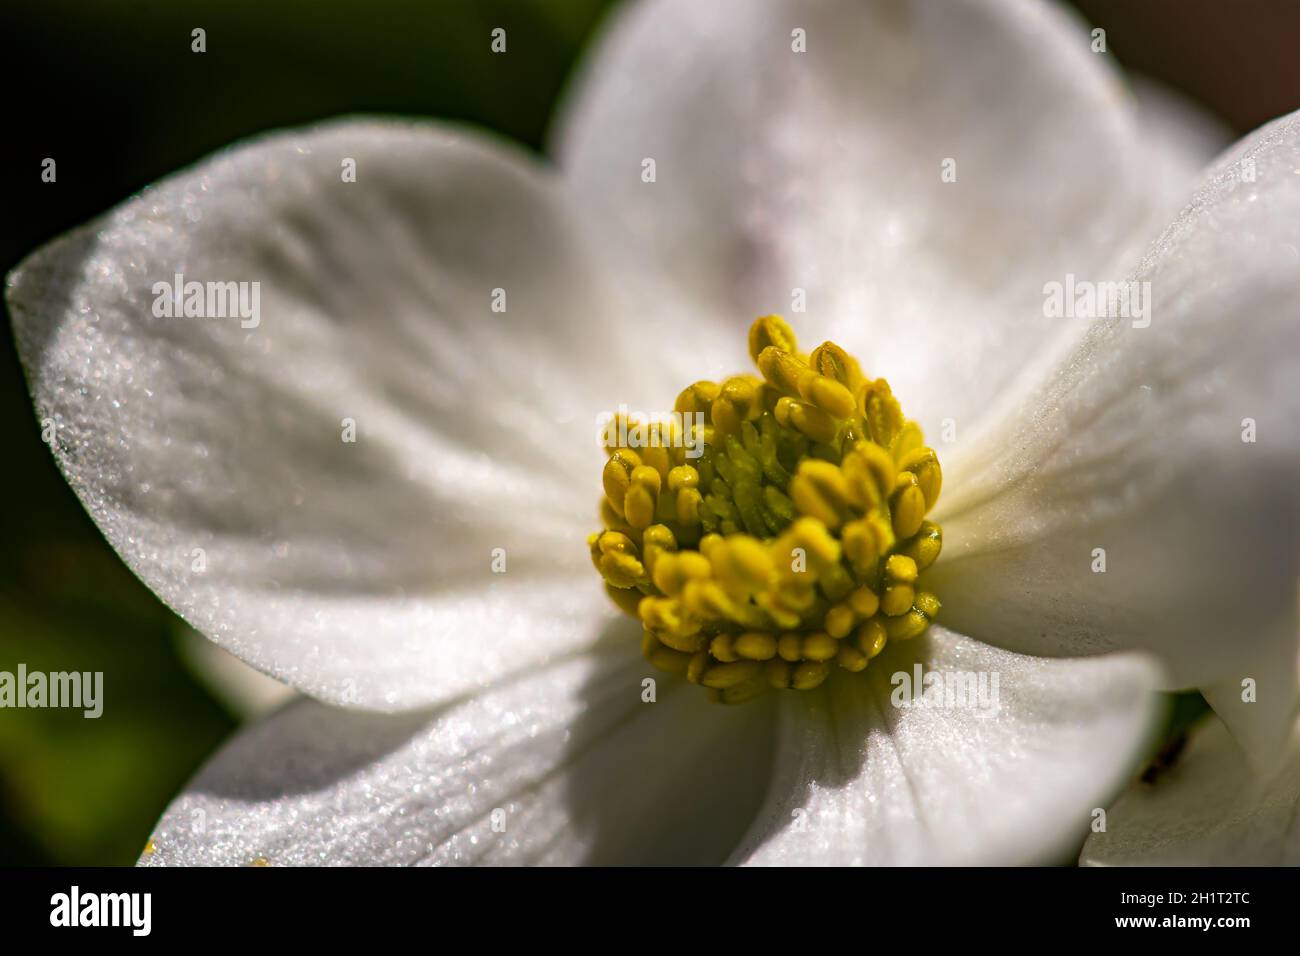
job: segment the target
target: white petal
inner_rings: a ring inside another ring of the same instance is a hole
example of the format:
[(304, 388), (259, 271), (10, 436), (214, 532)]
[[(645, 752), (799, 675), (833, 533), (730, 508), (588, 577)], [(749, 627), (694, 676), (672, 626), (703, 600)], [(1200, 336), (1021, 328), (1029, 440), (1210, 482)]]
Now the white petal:
[[(9, 301), (39, 417), (58, 426), (53, 448), (65, 474), (106, 536), (137, 574), (194, 626), (257, 668), (331, 701), (388, 709), (442, 700), (587, 641), (600, 622), (585, 622), (595, 590), (581, 535), (594, 523), (595, 415), (623, 398), (672, 401), (671, 385), (647, 395), (633, 359), (657, 345), (616, 335), (618, 307), (552, 176), (522, 154), (463, 131), (436, 125), (366, 121), (276, 135), (229, 151), (162, 183), (32, 256), (9, 277)], [(260, 282), (260, 325), (246, 329), (238, 318), (156, 318), (154, 286), (178, 273), (187, 281)], [(505, 549), (507, 574), (491, 573), (494, 548)], [(491, 311), (494, 289), (505, 290), (506, 312)], [(355, 421), (356, 443), (343, 442), (345, 419)], [(347, 159), (356, 161), (356, 182), (342, 181)]]
[[(769, 799), (736, 859), (751, 864), (900, 865), (1049, 863), (1071, 853), (1085, 834), (1094, 814), (1123, 783), (1142, 753), (1157, 710), (1152, 665), (1138, 654), (1077, 661), (1049, 661), (1003, 652), (935, 626), (921, 639), (887, 652), (861, 675), (836, 674), (824, 689), (806, 696), (784, 695), (779, 749)], [(906, 699), (906, 686), (894, 674), (912, 674), (917, 663), (929, 672), (983, 674), (990, 692), (997, 674), (996, 708), (896, 707), (891, 698)]]
[[(905, 409), (930, 430), (945, 416), (968, 425), (998, 387), (1062, 327), (1041, 321), (1041, 286), (1068, 271), (1105, 279), (1107, 263), (1145, 216), (1152, 166), (1138, 149), (1132, 102), (1078, 23), (1054, 7), (1011, 0), (804, 3), (797, 0), (652, 0), (613, 16), (554, 133), (562, 167), (601, 219), (633, 233), (646, 260), (658, 263), (739, 331), (757, 314), (792, 311), (792, 289), (807, 290), (807, 313), (792, 316), (811, 345), (826, 335), (859, 354), (873, 374), (888, 376)], [(806, 53), (792, 52), (795, 29), (806, 30)], [(942, 181), (943, 162), (955, 160), (956, 182)], [(654, 183), (641, 179), (645, 159), (656, 161)]]
[(659, 674), (656, 703), (642, 702), (642, 679), (654, 675), (638, 654), (636, 629), (627, 627), (592, 653), (558, 662), (474, 699), (430, 714), (375, 715), (336, 710), (305, 700), (240, 734), (206, 768), (165, 814), (154, 835), (155, 850), (142, 863), (244, 865), (259, 857), (274, 865), (331, 864), (722, 863), (756, 810), (771, 766), (772, 713), (762, 702), (732, 709), (709, 704), (701, 689)]
[(1296, 690), (1300, 685), (1300, 642), (1296, 638), (1300, 628), (1296, 615), (1281, 614), (1270, 633), (1252, 636), (1251, 640), (1234, 642), (1235, 661), (1221, 678), (1202, 687), (1202, 694), (1218, 716), (1229, 728), (1237, 743), (1246, 750), (1256, 773), (1272, 774), (1285, 757), (1300, 703)]
[(1245, 753), (1236, 745), (1224, 724), (1212, 716), (1191, 731), (1188, 742), (1175, 763), (1152, 782), (1135, 782), (1107, 812), (1105, 832), (1090, 834), (1079, 861), (1086, 865), (1206, 865), (1219, 866), (1300, 865), (1300, 752), (1294, 752), (1283, 770), (1265, 779), (1252, 773)]
[[(1152, 308), (1149, 328), (1124, 318), (1092, 321), (1084, 341), (1026, 391), (1010, 395), (1000, 426), (962, 440), (963, 458), (951, 460), (937, 516), (945, 530), (945, 556), (931, 573), (948, 623), (966, 633), (1026, 653), (1077, 655), (1120, 649), (1150, 649), (1165, 661), (1174, 687), (1206, 686), (1249, 676), (1258, 680), (1260, 696), (1283, 714), (1296, 695), (1296, 583), (1300, 565), (1300, 428), (1300, 248), (1294, 226), (1300, 219), (1300, 113), (1256, 132), (1214, 167), (1192, 201), (1132, 275), (1150, 285)], [(1257, 426), (1257, 442), (1247, 443), (1249, 419)]]

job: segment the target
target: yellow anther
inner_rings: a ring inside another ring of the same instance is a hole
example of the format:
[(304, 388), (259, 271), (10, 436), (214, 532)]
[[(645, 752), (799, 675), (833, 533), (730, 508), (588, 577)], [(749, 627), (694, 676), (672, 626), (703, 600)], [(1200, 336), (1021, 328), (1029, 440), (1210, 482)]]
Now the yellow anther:
[(821, 375), (813, 375), (802, 378), (799, 383), (799, 392), (801, 396), (835, 419), (845, 419), (851, 416), (855, 410), (856, 404), (852, 394), (847, 387), (835, 380)]
[(851, 672), (859, 672), (865, 669), (869, 662), (869, 657), (851, 644), (845, 643), (840, 645), (836, 658), (836, 663), (841, 667)]
[(739, 659), (736, 647), (736, 642), (731, 634), (720, 634), (713, 638), (708, 647), (709, 653), (715, 660), (726, 663), (734, 662)]
[(625, 493), (624, 504), (624, 513), (628, 522), (633, 528), (644, 529), (653, 522), (661, 483), (660, 473), (652, 467), (642, 465), (633, 469), (629, 478), (630, 486)]
[(711, 549), (709, 556), (715, 579), (733, 596), (744, 597), (763, 590), (769, 585), (773, 574), (773, 566), (766, 547), (755, 538), (742, 535), (732, 535), (721, 544)]
[(879, 598), (875, 592), (868, 588), (864, 587), (857, 590), (849, 597), (849, 604), (857, 616), (864, 618), (868, 618), (874, 615), (879, 607)]
[(662, 481), (666, 477), (671, 469), (671, 460), (669, 450), (666, 445), (643, 448), (640, 453), (644, 467), (652, 468)]
[(721, 663), (708, 668), (701, 676), (700, 682), (708, 687), (719, 688), (733, 687), (759, 674), (760, 664), (756, 661), (745, 660), (732, 663)]
[(631, 471), (640, 465), (640, 457), (630, 450), (618, 450), (606, 462), (602, 476), (603, 486), (607, 499), (617, 514), (621, 516), (624, 514), (624, 498), (631, 485)]
[(827, 341), (818, 346), (809, 356), (809, 365), (814, 371), (851, 389), (857, 386), (861, 377), (861, 371), (855, 359), (834, 343)]
[(642, 540), (642, 547), (644, 554), (644, 561), (649, 575), (653, 578), (657, 562), (664, 556), (675, 552), (678, 546), (674, 534), (666, 525), (656, 524), (644, 529)]
[(626, 519), (633, 528), (643, 529), (654, 521), (657, 502), (656, 497), (644, 487), (633, 486), (628, 492), (624, 500), (624, 506)]
[[(780, 585), (776, 590), (760, 595), (759, 605), (765, 607), (779, 608), (794, 613), (797, 619), (802, 619), (806, 612), (811, 612), (818, 600), (817, 588), (811, 579), (806, 581), (788, 581)], [(801, 620), (796, 620), (790, 627), (797, 627)]]
[(801, 463), (797, 472), (790, 484), (790, 497), (801, 513), (819, 520), (828, 529), (833, 531), (839, 528), (849, 508), (849, 491), (847, 483), (839, 467), (829, 462), (811, 459)]
[(802, 659), (802, 640), (800, 635), (796, 633), (786, 633), (779, 636), (777, 644), (779, 656), (784, 660), (790, 662), (796, 662)]
[(863, 411), (864, 418), (872, 439), (876, 444), (887, 449), (903, 427), (903, 417), (901, 409), (888, 384), (884, 379), (878, 379), (864, 384), (859, 394), (859, 404)]
[(841, 467), (848, 485), (851, 499), (859, 510), (868, 511), (884, 504), (897, 485), (897, 471), (892, 456), (884, 449), (870, 442), (860, 442), (844, 457)]
[(654, 565), (654, 582), (656, 587), (667, 595), (677, 596), (689, 580), (707, 580), (712, 572), (711, 565), (705, 557), (694, 551), (685, 551), (677, 553), (661, 555)]
[(803, 357), (790, 327), (778, 316), (764, 316), (750, 327), (749, 350), (761, 374), (693, 383), (676, 397), (676, 412), (703, 416), (700, 421), (619, 418), (602, 476), (601, 519), (605, 530), (587, 538), (591, 558), (615, 604), (644, 623), (643, 654), (652, 664), (705, 686), (711, 699), (734, 704), (772, 687), (810, 689), (824, 682), (833, 666), (858, 673), (893, 640), (906, 640), (923, 632), (940, 608), (934, 596), (921, 590), (919, 576), (939, 557), (943, 535), (938, 525), (924, 519), (941, 492), (942, 476), (937, 456), (914, 421), (908, 421), (885, 379), (867, 379), (855, 359), (829, 341)]
[(624, 588), (633, 588), (646, 577), (644, 566), (638, 559), (628, 554), (616, 553), (604, 553), (599, 560), (599, 570), (607, 582), (615, 587)]
[(682, 650), (693, 654), (707, 643), (707, 637), (698, 631), (702, 624), (686, 612), (680, 601), (670, 597), (656, 597), (648, 593), (637, 606), (637, 614), (643, 624), (664, 644), (675, 650)]
[(911, 607), (916, 596), (914, 587), (918, 574), (917, 566), (914, 560), (902, 554), (894, 554), (889, 557), (885, 564), (883, 576), (884, 591), (880, 603), (881, 610), (888, 616), (896, 616), (907, 612)]
[(816, 687), (823, 683), (829, 675), (831, 668), (831, 664), (827, 662), (815, 662), (807, 661), (794, 666), (790, 686), (798, 690), (808, 690)]
[(924, 631), (939, 611), (940, 606), (938, 601), (932, 594), (922, 593), (917, 595), (913, 607), (904, 615), (888, 619), (885, 626), (890, 640), (905, 640), (916, 637)]
[(938, 524), (928, 520), (923, 522), (917, 533), (900, 548), (900, 552), (912, 558), (920, 571), (926, 570), (938, 559), (942, 546), (942, 530)]
[(893, 530), (899, 539), (909, 538), (918, 533), (926, 511), (926, 501), (915, 474), (910, 472), (904, 472), (899, 475), (899, 485), (891, 500), (893, 511)]
[(822, 593), (828, 601), (838, 603), (846, 599), (855, 588), (857, 583), (850, 570), (838, 562), (826, 568), (820, 577), (819, 586)]
[(699, 487), (700, 481), (700, 473), (691, 465), (682, 465), (673, 468), (668, 472), (667, 483), (670, 490), (676, 492), (685, 489), (694, 489)]
[(773, 347), (779, 350), (792, 353), (797, 352), (797, 342), (794, 332), (780, 315), (768, 315), (756, 319), (749, 329), (748, 344), (750, 357), (757, 363), (760, 355), (766, 348)]
[(602, 443), (607, 454), (611, 455), (622, 447), (621, 438), (629, 432), (632, 421), (630, 416), (621, 412), (612, 414), (602, 433)]
[(676, 633), (670, 630), (655, 630), (654, 634), (661, 644), (673, 650), (688, 654), (696, 654), (704, 649), (706, 640), (704, 635), (698, 633)]
[(889, 450), (895, 461), (901, 462), (914, 451), (924, 446), (924, 437), (918, 424), (913, 421), (905, 421), (902, 428), (889, 446)]
[(793, 559), (797, 556), (790, 553), (798, 548), (806, 559), (809, 569), (816, 573), (826, 566), (838, 562), (841, 552), (840, 543), (828, 532), (826, 527), (822, 522), (810, 517), (805, 517), (794, 522), (789, 529), (788, 543), (789, 547), (786, 551)]
[(834, 441), (838, 431), (838, 423), (831, 415), (811, 403), (798, 401), (787, 396), (779, 399), (774, 408), (774, 415), (780, 424), (794, 429), (816, 442), (827, 443)]
[(757, 416), (750, 414), (758, 411), (760, 393), (758, 380), (751, 376), (744, 375), (732, 377), (724, 381), (719, 395), (719, 399), (730, 403), (744, 419)]
[(627, 468), (622, 461), (616, 458), (612, 458), (604, 464), (604, 472), (601, 478), (604, 489), (604, 493), (616, 511), (623, 515), (623, 498), (632, 484)]
[(686, 414), (704, 413), (708, 417), (713, 403), (717, 398), (721, 389), (719, 384), (709, 381), (701, 381), (693, 384), (681, 392), (676, 399), (674, 410), (679, 413)]
[(931, 621), (937, 616), (941, 608), (941, 605), (938, 599), (934, 594), (927, 592), (922, 592), (918, 594), (915, 604), (915, 609), (922, 613)]
[(939, 496), (942, 483), (942, 475), (937, 456), (933, 450), (928, 448), (919, 448), (910, 452), (901, 460), (899, 470), (916, 474), (918, 484), (924, 496), (926, 511), (933, 507)]
[(764, 379), (777, 390), (787, 395), (798, 395), (801, 378), (817, 375), (806, 364), (790, 351), (774, 346), (769, 346), (763, 350), (757, 358), (756, 363)]
[(643, 653), (646, 660), (657, 669), (676, 674), (686, 674), (691, 659), (691, 655), (672, 650), (664, 646), (655, 638), (653, 634), (647, 633), (643, 642)]
[(741, 576), (748, 588), (753, 592), (766, 587), (770, 581), (773, 573), (773, 565), (767, 549), (761, 542), (756, 539), (744, 536), (734, 536), (728, 541), (731, 567), (735, 573)]
[(875, 568), (880, 557), (887, 553), (896, 538), (888, 521), (879, 515), (871, 515), (862, 519), (850, 522), (843, 527), (841, 534), (843, 551), (856, 573), (863, 577), (868, 577)]
[(757, 596), (756, 600), (773, 627), (782, 628), (795, 628), (803, 625), (803, 615), (799, 609), (788, 606), (782, 595), (765, 594)]
[(884, 572), (886, 583), (900, 582), (905, 583), (914, 583), (918, 576), (918, 569), (915, 561), (909, 557), (901, 554), (894, 554), (889, 557), (885, 564)]
[(712, 422), (716, 428), (726, 434), (736, 434), (740, 429), (741, 423), (756, 418), (762, 412), (758, 382), (754, 379), (747, 376), (737, 376), (724, 382), (719, 395), (712, 405)]
[(676, 503), (676, 514), (678, 522), (684, 527), (693, 529), (699, 526), (701, 522), (700, 510), (703, 504), (703, 497), (696, 488), (682, 488), (677, 492)]
[(719, 553), (719, 549), (726, 549), (726, 540), (722, 534), (710, 533), (701, 538), (698, 545), (698, 550), (704, 557), (712, 562), (715, 556), (715, 553)]
[(675, 650), (691, 653), (701, 650), (707, 642), (706, 636), (700, 633), (701, 623), (689, 615), (677, 600), (670, 598), (657, 598), (649, 596), (643, 599), (638, 608), (638, 613), (646, 628), (653, 632), (662, 643)]
[(711, 665), (711, 656), (707, 653), (702, 651), (691, 656), (688, 661), (685, 671), (687, 679), (692, 683), (701, 683), (702, 677)]
[(833, 638), (838, 640), (847, 636), (853, 628), (855, 621), (856, 614), (851, 604), (846, 602), (833, 607), (827, 612), (823, 624), (826, 632)]
[(881, 600), (881, 611), (888, 616), (897, 616), (905, 613), (911, 608), (915, 595), (915, 590), (910, 584), (898, 584), (886, 588)]
[(633, 541), (625, 534), (615, 531), (606, 531), (599, 534), (598, 541), (599, 550), (603, 554), (623, 554), (635, 557), (639, 555), (639, 550)]
[(644, 529), (642, 540), (642, 549), (647, 552), (653, 549), (671, 552), (677, 550), (677, 541), (673, 532), (667, 525), (657, 524)]
[(767, 632), (746, 632), (736, 637), (731, 646), (736, 654), (749, 660), (763, 661), (773, 658), (777, 652), (777, 639), (775, 635)]
[(880, 618), (872, 618), (859, 627), (854, 639), (858, 647), (869, 659), (878, 655), (886, 645), (888, 636), (886, 626)]
[(814, 632), (803, 636), (800, 646), (800, 655), (802, 659), (812, 661), (825, 661), (833, 659), (839, 651), (839, 643), (832, 637), (824, 632)]
[(735, 605), (721, 586), (713, 580), (694, 580), (686, 582), (681, 592), (681, 599), (688, 611), (696, 616), (706, 620), (717, 619), (728, 620), (733, 612)]

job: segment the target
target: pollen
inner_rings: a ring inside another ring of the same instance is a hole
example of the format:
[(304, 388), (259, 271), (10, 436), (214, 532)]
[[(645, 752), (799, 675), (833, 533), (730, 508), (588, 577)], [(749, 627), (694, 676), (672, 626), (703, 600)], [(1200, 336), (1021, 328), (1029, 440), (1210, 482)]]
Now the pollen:
[(836, 668), (859, 673), (892, 642), (911, 640), (924, 632), (941, 608), (921, 582), (942, 548), (942, 530), (928, 516), (943, 485), (939, 461), (914, 421), (906, 419), (886, 380), (866, 378), (856, 359), (829, 341), (803, 354), (788, 323), (776, 315), (756, 319), (749, 333), (749, 351), (759, 374), (692, 383), (675, 399), (674, 414), (651, 421), (616, 415), (604, 432), (608, 457), (602, 472), (601, 529), (587, 538), (592, 559), (614, 604), (643, 624), (642, 652), (651, 665), (703, 686), (715, 700), (736, 704), (773, 689), (807, 690), (820, 686)]

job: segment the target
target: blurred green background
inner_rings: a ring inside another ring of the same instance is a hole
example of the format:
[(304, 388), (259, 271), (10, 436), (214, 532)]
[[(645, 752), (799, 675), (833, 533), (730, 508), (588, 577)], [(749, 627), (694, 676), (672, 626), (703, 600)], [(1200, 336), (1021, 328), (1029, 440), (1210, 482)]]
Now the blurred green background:
[[(7, 113), (0, 269), (6, 272), (38, 244), (98, 214), (157, 178), (251, 133), (348, 113), (375, 112), (459, 118), (493, 128), (539, 149), (551, 108), (577, 56), (609, 4), (606, 0), (311, 0), (5, 0), (0, 16)], [(242, 717), (186, 664), (184, 627), (116, 558), (83, 512), (42, 444), (8, 331), (0, 337), (0, 407), (5, 425), (0, 517), (0, 669), (104, 671), (106, 707), (100, 720), (85, 720), (78, 711), (0, 709), (0, 864), (128, 864), (134, 861), (164, 805)], [(1110, 46), (1123, 62), (1179, 88), (1241, 132), (1300, 104), (1300, 4), (1203, 0), (1082, 0), (1085, 17), (1107, 28)], [(499, 25), (509, 32), (509, 55), (491, 55), (488, 34)], [(40, 162), (46, 155), (58, 158), (58, 184), (39, 182)], [(199, 25), (207, 30), (208, 53), (190, 54), (190, 30)]]

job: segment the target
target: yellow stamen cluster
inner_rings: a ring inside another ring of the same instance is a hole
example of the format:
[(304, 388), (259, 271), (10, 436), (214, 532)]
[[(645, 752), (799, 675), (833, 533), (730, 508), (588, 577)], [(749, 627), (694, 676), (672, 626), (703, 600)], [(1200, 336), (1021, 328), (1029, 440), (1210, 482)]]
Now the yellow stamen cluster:
[(856, 360), (830, 341), (803, 355), (789, 326), (778, 315), (758, 318), (749, 332), (749, 351), (763, 377), (739, 375), (720, 383), (698, 381), (679, 394), (670, 421), (650, 423), (615, 419), (608, 431), (601, 511), (605, 529), (588, 537), (592, 559), (615, 603), (644, 624), (643, 653), (653, 665), (703, 685), (725, 703), (746, 700), (769, 688), (810, 689), (822, 684), (834, 665), (860, 672), (887, 644), (920, 635), (940, 609), (936, 596), (919, 589), (919, 575), (937, 559), (943, 539), (939, 526), (925, 517), (937, 500), (943, 480), (938, 460), (915, 422), (906, 420), (885, 379), (866, 379)]

